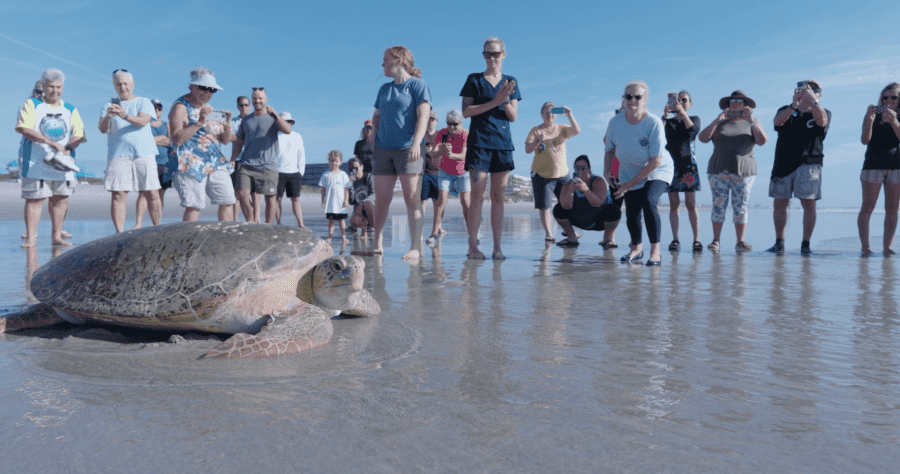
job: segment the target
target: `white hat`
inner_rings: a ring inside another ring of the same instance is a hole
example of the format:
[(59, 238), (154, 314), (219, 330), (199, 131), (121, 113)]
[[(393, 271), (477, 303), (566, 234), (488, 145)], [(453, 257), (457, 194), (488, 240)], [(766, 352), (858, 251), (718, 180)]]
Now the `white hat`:
[(282, 112), (281, 114), (280, 112), (280, 117), (286, 121), (290, 122), (295, 123), (295, 120), (294, 120), (289, 112)]
[(188, 84), (191, 84), (200, 86), (204, 86), (217, 89), (218, 90), (224, 90), (216, 83), (215, 76), (211, 74), (199, 74), (192, 72), (190, 76), (192, 81)]

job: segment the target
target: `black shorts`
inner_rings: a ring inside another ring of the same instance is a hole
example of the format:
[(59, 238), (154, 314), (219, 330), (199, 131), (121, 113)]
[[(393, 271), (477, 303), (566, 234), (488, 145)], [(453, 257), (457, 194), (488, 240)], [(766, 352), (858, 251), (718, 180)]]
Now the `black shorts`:
[(439, 185), (438, 174), (433, 174), (423, 173), (421, 200), (424, 201), (431, 199), (432, 200), (437, 200), (439, 195)]
[(326, 218), (329, 220), (334, 220), (338, 221), (346, 219), (349, 216), (346, 214), (342, 214), (326, 213)]
[(592, 222), (587, 222), (579, 221), (573, 213), (571, 209), (564, 209), (558, 202), (552, 210), (554, 218), (561, 220), (567, 220), (575, 227), (580, 228), (585, 230), (600, 231), (604, 230), (605, 226), (605, 222), (615, 222), (621, 219), (621, 209), (616, 207), (612, 204), (603, 204)]
[(300, 196), (303, 177), (298, 171), (297, 173), (279, 173), (279, 179), (276, 193), (278, 198), (282, 198), (285, 194), (290, 198), (296, 198)]
[(511, 171), (515, 169), (512, 150), (498, 150), (472, 146), (467, 148), (465, 160), (465, 171), (476, 170), (491, 173), (495, 173), (507, 171)]
[(167, 168), (162, 165), (157, 165), (158, 176), (161, 187), (162, 190), (166, 190), (172, 187), (173, 183), (171, 177), (169, 181), (163, 181), (163, 177), (164, 173), (163, 170)]

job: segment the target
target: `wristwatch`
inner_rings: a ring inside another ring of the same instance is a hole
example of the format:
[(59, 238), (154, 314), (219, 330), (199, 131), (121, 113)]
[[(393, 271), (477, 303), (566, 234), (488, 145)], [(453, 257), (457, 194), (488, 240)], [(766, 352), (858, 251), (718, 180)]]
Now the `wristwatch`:
[(74, 151), (74, 148), (69, 145), (66, 145), (65, 148), (65, 150), (72, 151)]

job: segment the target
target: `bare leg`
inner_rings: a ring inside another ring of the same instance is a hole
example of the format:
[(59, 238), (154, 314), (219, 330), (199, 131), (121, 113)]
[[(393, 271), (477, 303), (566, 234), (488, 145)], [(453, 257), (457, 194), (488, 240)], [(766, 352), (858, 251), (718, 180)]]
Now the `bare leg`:
[(26, 226), (26, 241), (22, 245), (23, 248), (30, 248), (36, 246), (36, 229), (41, 217), (44, 198), (40, 199), (27, 199), (24, 208), (24, 218)]
[(124, 231), (124, 223), (126, 216), (126, 208), (125, 208), (128, 192), (126, 191), (111, 191), (111, 217), (117, 233)]
[(789, 206), (790, 199), (781, 199), (775, 198), (773, 205), (773, 216), (776, 235), (776, 239), (785, 239), (786, 226), (788, 218), (787, 215), (787, 210)]
[(505, 258), (501, 249), (501, 244), (504, 215), (504, 202), (509, 173), (508, 171), (492, 173), (491, 178), (491, 188), (490, 192), (491, 198), (491, 221), (494, 244), (494, 248), (492, 258), (501, 260)]
[(281, 214), (282, 210), (281, 208), (282, 200), (282, 196), (278, 196), (276, 195), (275, 218), (276, 223), (277, 225), (281, 225)]
[(449, 198), (449, 191), (439, 190), (438, 193), (438, 197), (434, 204), (434, 220), (432, 228), (432, 235), (439, 235), (442, 225), (442, 220), (445, 208)]
[(251, 202), (251, 194), (250, 190), (246, 189), (237, 189), (235, 194), (239, 195), (237, 199), (246, 222), (253, 223), (254, 219), (253, 206)]
[(383, 254), (383, 232), (389, 212), (390, 206), (393, 196), (393, 189), (398, 177), (391, 175), (375, 175), (373, 178), (373, 184), (375, 189), (376, 201), (376, 205), (374, 211), (375, 218), (374, 227), (374, 239), (373, 254)]
[[(299, 197), (295, 197), (293, 198), (289, 198), (291, 202), (292, 210), (296, 218), (299, 228), (307, 229), (303, 222), (302, 211), (301, 205), (299, 202)], [(277, 209), (278, 209), (280, 214), (280, 203)]]
[(328, 219), (327, 232), (327, 237), (329, 241), (333, 238), (334, 222), (336, 222), (332, 219)]
[(884, 227), (883, 250), (886, 255), (892, 255), (897, 253), (891, 249), (898, 222), (898, 209), (900, 209), (900, 184), (885, 183), (885, 216)]
[(198, 208), (186, 207), (184, 211), (183, 218), (183, 222), (193, 222), (198, 220), (200, 211)]
[(468, 222), (469, 238), (469, 248), (467, 254), (468, 258), (473, 259), (485, 259), (484, 255), (478, 248), (478, 233), (480, 228), (482, 216), (482, 210), (487, 180), (487, 173), (476, 170), (470, 170), (471, 196), (471, 201), (470, 205)]
[(612, 222), (604, 222), (604, 242), (615, 245), (615, 233), (620, 221), (616, 221)]
[(142, 227), (143, 214), (147, 209), (147, 201), (145, 195), (142, 193), (140, 193), (136, 201), (136, 217), (135, 224), (133, 229), (138, 229)]
[(161, 203), (158, 192), (155, 190), (150, 191), (141, 191), (139, 197), (145, 197), (147, 208), (153, 225), (159, 225), (161, 221), (162, 210)]
[(680, 200), (678, 192), (669, 192), (668, 194), (670, 206), (670, 222), (672, 230), (673, 240), (678, 240), (679, 216), (679, 210)]
[(62, 231), (62, 226), (66, 215), (68, 200), (68, 196), (50, 196), (48, 203), (48, 210), (50, 215), (52, 226), (52, 244), (56, 245), (71, 246), (71, 243), (63, 240)]
[(715, 242), (719, 242), (721, 237), (721, 233), (723, 226), (724, 222), (712, 222), (713, 232), (713, 241)]
[(159, 198), (160, 202), (160, 210), (164, 209), (164, 202), (166, 190), (161, 188), (158, 191)]
[(800, 199), (804, 211), (803, 224), (803, 240), (809, 242), (813, 233), (817, 218), (816, 209), (816, 200), (812, 199)]
[[(421, 195), (420, 184), (423, 177), (419, 174), (401, 174), (399, 177), (404, 199), (406, 205), (411, 239), (410, 249), (402, 258), (406, 260), (419, 259), (422, 254), (422, 238), (424, 219), (424, 214), (422, 209), (420, 195)], [(376, 195), (376, 203), (379, 198)]]
[(345, 221), (346, 220), (342, 219), (338, 221), (338, 222), (342, 243), (346, 244), (346, 243), (350, 242), (346, 236), (346, 232)]
[(696, 192), (685, 192), (685, 207), (686, 207), (693, 235), (693, 239), (695, 242), (699, 241), (699, 214), (696, 202)]
[(261, 214), (262, 195), (258, 193), (253, 193), (251, 198), (253, 209), (253, 215), (254, 223), (260, 223), (262, 222), (260, 218)]
[(568, 219), (556, 219), (556, 221), (567, 235), (565, 240), (571, 242), (578, 243), (578, 237), (571, 223)]
[(234, 212), (235, 205), (219, 205), (218, 209), (217, 216), (218, 221), (224, 221), (226, 222), (231, 221), (235, 211)]
[(735, 226), (736, 238), (736, 242), (743, 242), (745, 233), (746, 225), (745, 223), (735, 223), (734, 226)]
[(467, 229), (468, 231), (469, 225), (469, 217), (471, 197), (471, 192), (460, 192), (459, 195), (459, 199), (462, 210), (462, 212)]
[(545, 239), (553, 239), (553, 235), (550, 229), (550, 225), (552, 217), (552, 211), (551, 207), (546, 209), (540, 209), (538, 210), (542, 226), (545, 232)]
[[(274, 195), (265, 195), (266, 209), (265, 213), (266, 217), (265, 221), (267, 225), (268, 224), (272, 224), (275, 219), (276, 207), (276, 202), (277, 196), (273, 194)], [(259, 209), (257, 207), (256, 211), (258, 216)]]
[[(881, 183), (870, 183), (865, 181), (861, 181), (862, 189), (862, 203), (858, 218), (858, 230), (862, 248), (861, 252), (865, 257), (873, 253), (870, 248), (869, 241), (869, 223), (871, 215), (877, 203), (881, 187)], [(887, 220), (888, 216), (886, 214), (885, 219), (885, 225), (887, 225)]]

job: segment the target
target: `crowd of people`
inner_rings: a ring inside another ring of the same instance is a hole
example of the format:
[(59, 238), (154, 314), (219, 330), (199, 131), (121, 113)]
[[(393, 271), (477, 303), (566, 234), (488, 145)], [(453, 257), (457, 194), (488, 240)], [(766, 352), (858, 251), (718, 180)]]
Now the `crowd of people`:
[[(603, 231), (602, 247), (616, 248), (615, 234), (624, 201), (630, 248), (620, 261), (635, 264), (644, 259), (643, 228), (647, 231), (650, 246), (646, 266), (660, 266), (662, 222), (656, 203), (668, 193), (673, 240), (667, 249), (679, 252), (679, 211), (682, 193), (693, 236), (692, 252), (703, 253), (695, 194), (701, 187), (694, 140), (714, 144), (706, 172), (712, 194), (712, 242), (705, 248), (718, 252), (729, 199), (732, 203), (736, 251), (753, 251), (744, 238), (749, 213), (747, 203), (758, 171), (753, 149), (769, 141), (764, 127), (754, 115), (756, 102), (740, 89), (719, 100), (720, 114), (703, 129), (700, 118), (688, 113), (693, 104), (689, 91), (670, 93), (661, 118), (647, 111), (649, 88), (643, 81), (633, 81), (625, 85), (621, 107), (607, 125), (601, 174), (593, 173), (588, 155), (576, 157), (572, 174), (567, 166), (566, 143), (582, 131), (571, 108), (547, 102), (541, 107), (541, 123), (526, 134), (525, 154), (534, 154), (531, 169), (534, 202), (548, 243), (555, 242), (551, 216), (563, 230), (562, 248), (579, 246), (578, 231)], [(516, 78), (502, 71), (507, 52), (503, 41), (492, 36), (483, 43), (484, 70), (468, 75), (461, 89), (461, 109), (448, 112), (442, 129), (429, 90), (410, 50), (400, 45), (384, 50), (382, 66), (388, 81), (377, 91), (372, 119), (365, 122), (346, 173), (340, 169), (344, 158), (338, 149), (329, 153), (329, 169), (320, 180), (330, 239), (336, 223), (345, 243), (349, 234), (367, 242), (367, 229), (373, 231), (371, 253), (383, 254), (383, 232), (398, 179), (407, 213), (411, 244), (404, 260), (422, 256), (425, 205), (432, 200), (434, 216), (427, 245), (447, 234), (441, 223), (450, 195), (459, 198), (468, 232), (468, 259), (484, 259), (478, 238), (485, 193), (489, 192), (494, 259), (503, 259), (502, 226), (508, 174), (515, 168), (511, 132), (522, 96)], [(237, 99), (238, 115), (213, 109), (208, 102), (220, 88), (212, 71), (201, 67), (190, 72), (189, 92), (175, 100), (165, 122), (162, 102), (134, 96), (134, 77), (124, 68), (113, 71), (112, 81), (116, 96), (102, 107), (98, 127), (107, 136), (108, 150), (105, 186), (111, 194), (110, 214), (117, 233), (124, 230), (126, 193), (138, 191), (136, 227), (140, 227), (145, 210), (155, 226), (160, 222), (165, 189), (176, 188), (186, 221), (196, 220), (208, 201), (218, 206), (218, 220), (237, 220), (239, 208), (247, 222), (281, 223), (280, 200), (286, 193), (299, 227), (305, 228), (298, 198), (305, 167), (303, 142), (290, 113), (275, 111), (263, 86)], [(49, 199), (53, 245), (71, 245), (62, 229), (69, 195), (75, 190), (75, 150), (86, 138), (79, 110), (61, 100), (65, 78), (60, 70), (47, 69), (19, 114), (15, 130), (22, 135), (22, 196), (25, 201), (25, 248), (34, 246), (44, 199)], [(803, 211), (802, 255), (811, 255), (810, 242), (816, 222), (816, 201), (821, 198), (823, 146), (832, 114), (820, 104), (822, 84), (813, 79), (797, 82), (788, 105), (780, 107), (773, 120), (777, 139), (769, 186), (776, 236), (770, 252), (784, 253), (788, 206), (792, 198), (799, 198)], [(861, 179), (863, 202), (857, 222), (863, 255), (869, 255), (869, 221), (883, 185), (885, 193), (884, 254), (891, 254), (900, 203), (900, 84), (892, 82), (866, 111), (861, 141), (867, 146)], [(231, 157), (226, 157), (223, 146), (233, 142)], [(470, 118), (470, 129), (463, 128), (464, 118)], [(569, 124), (555, 123), (560, 114)]]

